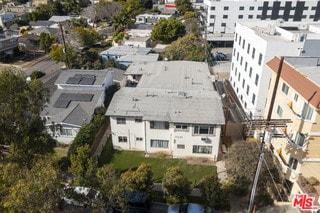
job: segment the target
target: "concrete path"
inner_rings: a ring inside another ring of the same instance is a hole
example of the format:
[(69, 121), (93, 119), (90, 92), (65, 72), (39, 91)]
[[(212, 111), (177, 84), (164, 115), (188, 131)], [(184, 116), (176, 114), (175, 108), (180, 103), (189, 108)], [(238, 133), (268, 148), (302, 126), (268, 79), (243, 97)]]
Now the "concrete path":
[(224, 161), (220, 160), (222, 161), (217, 161), (215, 164), (216, 168), (217, 166), (217, 171), (218, 177), (220, 181), (221, 182), (227, 179), (227, 171), (225, 165), (225, 161)]

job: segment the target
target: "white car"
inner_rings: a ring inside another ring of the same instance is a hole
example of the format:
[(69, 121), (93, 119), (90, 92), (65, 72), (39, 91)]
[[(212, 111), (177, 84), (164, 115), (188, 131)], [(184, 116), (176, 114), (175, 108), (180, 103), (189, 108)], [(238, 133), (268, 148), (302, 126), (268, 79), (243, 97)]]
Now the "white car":
[(217, 212), (213, 209), (209, 207), (204, 206), (199, 204), (191, 203), (184, 203), (180, 204), (175, 204), (169, 205), (167, 212), (168, 213), (215, 213)]

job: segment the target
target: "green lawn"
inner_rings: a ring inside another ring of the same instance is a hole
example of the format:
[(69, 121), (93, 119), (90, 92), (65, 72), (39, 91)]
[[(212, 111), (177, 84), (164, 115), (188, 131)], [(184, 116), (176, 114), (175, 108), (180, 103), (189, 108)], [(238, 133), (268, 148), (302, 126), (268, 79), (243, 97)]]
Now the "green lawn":
[(172, 166), (176, 166), (180, 167), (189, 180), (193, 183), (198, 183), (201, 179), (203, 177), (214, 172), (216, 174), (216, 168), (215, 166), (187, 164), (186, 160), (182, 159), (152, 158), (144, 158), (144, 152), (132, 151), (114, 151), (112, 160), (111, 161), (115, 167), (123, 172), (131, 168), (136, 168), (143, 162), (151, 164), (154, 175), (154, 180), (157, 182), (161, 182), (163, 175), (168, 167)]
[(54, 150), (58, 157), (58, 158), (65, 157), (66, 157), (68, 152), (68, 148), (66, 147), (55, 147)]

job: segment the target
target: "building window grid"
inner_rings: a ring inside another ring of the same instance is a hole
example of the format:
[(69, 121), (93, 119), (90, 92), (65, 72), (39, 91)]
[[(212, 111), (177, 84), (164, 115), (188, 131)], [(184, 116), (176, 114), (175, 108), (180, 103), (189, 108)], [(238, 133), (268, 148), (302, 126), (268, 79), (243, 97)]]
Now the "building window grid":
[(169, 141), (167, 140), (161, 140), (155, 139), (151, 139), (150, 142), (150, 146), (154, 148), (168, 148)]
[(197, 125), (193, 126), (193, 133), (196, 135), (215, 135), (215, 128), (214, 126), (204, 125)]
[(301, 117), (303, 119), (308, 120), (312, 120), (313, 113), (313, 109), (310, 107), (308, 103), (304, 103), (302, 110)]
[(119, 136), (118, 138), (118, 142), (121, 143), (127, 143), (127, 137), (125, 136)]
[(193, 153), (202, 154), (212, 154), (212, 146), (208, 146), (194, 145), (193, 148)]
[(73, 134), (72, 133), (72, 129), (68, 129), (62, 128), (60, 132), (61, 135), (64, 136), (72, 136)]
[(126, 118), (117, 118), (117, 124), (126, 124)]
[(281, 90), (285, 95), (288, 95), (289, 87), (286, 83), (283, 82)]
[(283, 110), (280, 105), (278, 105), (277, 110), (277, 114), (281, 119), (283, 115)]

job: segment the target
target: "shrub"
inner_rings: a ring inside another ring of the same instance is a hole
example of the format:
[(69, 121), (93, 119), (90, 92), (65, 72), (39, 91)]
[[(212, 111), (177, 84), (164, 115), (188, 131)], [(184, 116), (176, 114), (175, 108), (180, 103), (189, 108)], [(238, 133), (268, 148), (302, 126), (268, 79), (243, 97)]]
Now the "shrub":
[(30, 77), (32, 78), (30, 79), (38, 79), (44, 76), (45, 74), (45, 73), (39, 70), (35, 70), (37, 71), (33, 71)]
[(163, 152), (157, 152), (156, 155), (157, 158), (162, 158), (160, 159), (165, 158), (166, 158), (167, 154)]
[(313, 186), (318, 185), (319, 184), (319, 180), (318, 179), (314, 177), (311, 177), (306, 180)]

